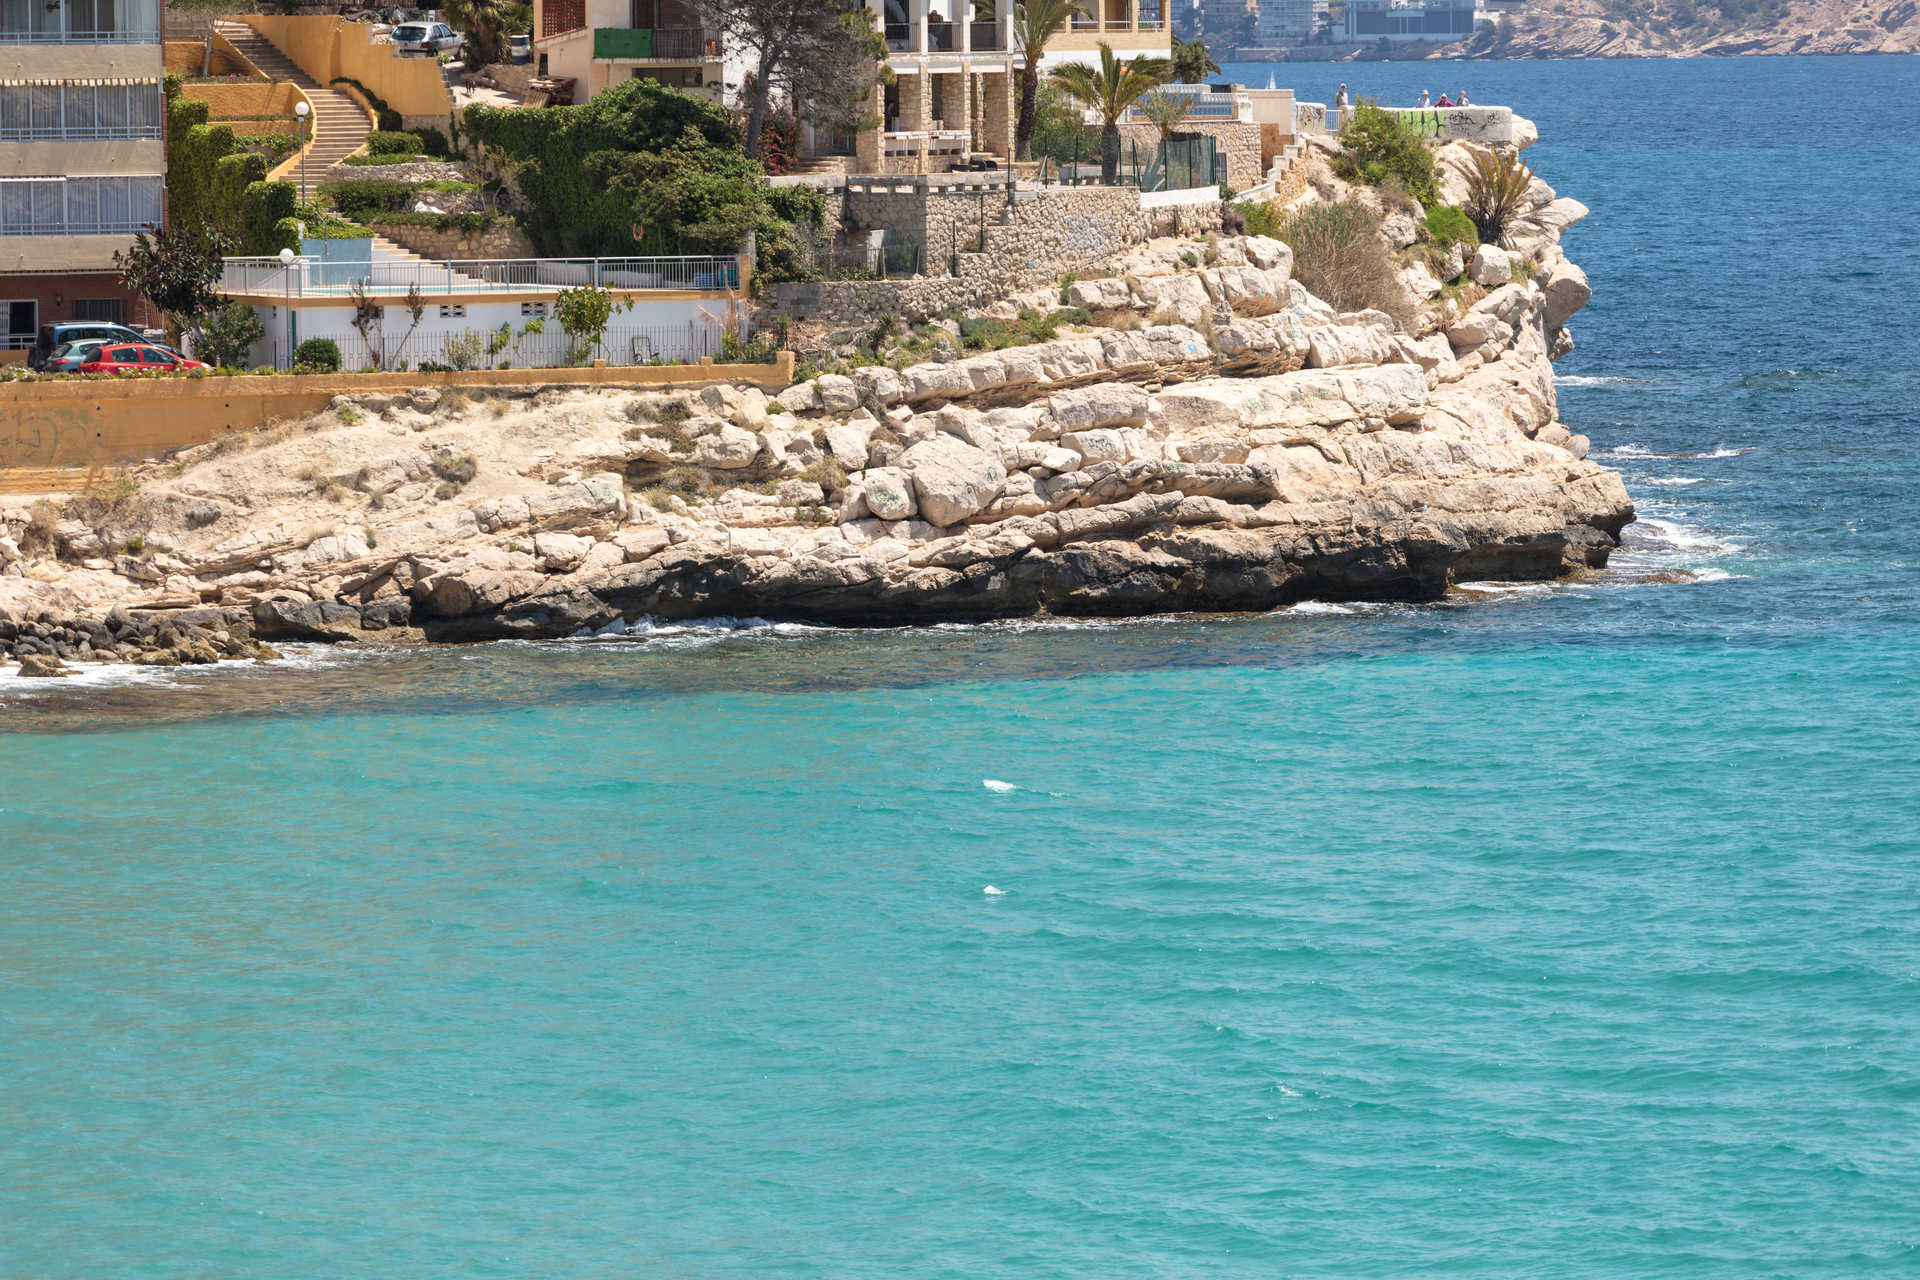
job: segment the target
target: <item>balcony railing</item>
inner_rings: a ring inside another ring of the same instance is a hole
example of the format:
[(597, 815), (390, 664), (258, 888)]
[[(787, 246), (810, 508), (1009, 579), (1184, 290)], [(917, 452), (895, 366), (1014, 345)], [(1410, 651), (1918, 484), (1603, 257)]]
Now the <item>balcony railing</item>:
[(549, 292), (589, 284), (613, 290), (677, 290), (715, 292), (740, 288), (740, 261), (734, 257), (449, 260), (443, 261), (341, 261), (302, 256), (289, 266), (272, 257), (225, 258), (220, 290), (230, 295), (312, 297), (341, 297), (363, 284), (369, 295), (402, 296), (411, 288), (427, 296), (506, 292)]
[(160, 33), (157, 26), (150, 29), (78, 30), (34, 30), (0, 29), (0, 45), (29, 44), (147, 44), (160, 42)]
[(909, 24), (897, 23), (887, 23), (884, 29), (884, 37), (889, 50), (895, 52), (908, 52), (911, 41), (911, 28)]
[(695, 60), (707, 56), (718, 56), (718, 41), (710, 40), (701, 28), (655, 28), (653, 32), (654, 57), (662, 59)]
[(1002, 51), (1006, 48), (997, 22), (971, 22), (969, 36), (971, 50), (985, 52)]
[(957, 52), (959, 48), (959, 24), (952, 22), (935, 22), (929, 21), (927, 25), (928, 52)]

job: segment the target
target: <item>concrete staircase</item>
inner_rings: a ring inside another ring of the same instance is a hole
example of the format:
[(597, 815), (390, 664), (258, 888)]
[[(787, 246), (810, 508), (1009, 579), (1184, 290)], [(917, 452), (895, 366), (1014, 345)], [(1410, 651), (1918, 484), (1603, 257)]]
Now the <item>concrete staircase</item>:
[[(374, 123), (349, 94), (319, 85), (267, 39), (244, 24), (222, 20), (214, 26), (261, 73), (277, 81), (289, 81), (301, 87), (315, 107), (314, 143), (305, 160), (306, 184), (300, 188), (301, 198), (311, 200), (315, 191), (325, 180), (328, 167), (360, 148)], [(289, 177), (299, 187), (300, 171), (297, 165)]]

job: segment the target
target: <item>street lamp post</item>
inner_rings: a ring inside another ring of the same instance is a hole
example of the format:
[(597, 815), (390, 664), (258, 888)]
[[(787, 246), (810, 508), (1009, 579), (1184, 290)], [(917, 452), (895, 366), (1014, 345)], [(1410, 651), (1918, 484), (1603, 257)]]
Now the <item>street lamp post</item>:
[(296, 100), (295, 111), (298, 123), (301, 163), (301, 198), (305, 199), (307, 195), (306, 157), (308, 139), (306, 135), (306, 121), (311, 109), (305, 99)]
[(291, 308), (291, 269), (296, 259), (295, 251), (290, 248), (282, 247), (278, 256), (283, 268), (283, 299), (285, 310), (286, 350), (286, 366), (290, 372), (293, 367), (294, 334), (293, 315)]

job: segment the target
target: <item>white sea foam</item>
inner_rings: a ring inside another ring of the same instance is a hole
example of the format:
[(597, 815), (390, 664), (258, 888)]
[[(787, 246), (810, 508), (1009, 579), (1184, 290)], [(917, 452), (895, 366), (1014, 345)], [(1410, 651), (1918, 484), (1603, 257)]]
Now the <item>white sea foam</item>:
[(1734, 553), (1743, 549), (1742, 544), (1726, 541), (1707, 531), (1677, 520), (1653, 516), (1642, 516), (1624, 530), (1623, 545), (1627, 546), (1715, 556)]
[(991, 884), (987, 884), (983, 890), (983, 894), (987, 896), (1002, 896), (1007, 892)]
[(1654, 487), (1670, 488), (1677, 487), (1688, 487), (1708, 482), (1705, 477), (1649, 477), (1638, 482)]
[(1620, 376), (1555, 375), (1556, 386), (1582, 388), (1608, 386), (1638, 386), (1647, 385), (1646, 380)]
[(1511, 582), (1485, 581), (1481, 582), (1466, 582), (1457, 584), (1456, 590), (1469, 593), (1502, 596), (1550, 594), (1554, 589), (1551, 584), (1536, 582)]
[(43, 697), (74, 689), (105, 690), (144, 686), (192, 689), (212, 679), (261, 670), (311, 670), (351, 656), (331, 645), (299, 644), (280, 647), (281, 657), (264, 667), (249, 658), (225, 659), (213, 664), (166, 667), (124, 663), (70, 662), (71, 675), (49, 678), (21, 677), (17, 665), (0, 665), (0, 699)]
[(983, 779), (982, 785), (990, 791), (997, 793), (1008, 793), (1018, 789), (1015, 784), (996, 779)]
[(1591, 456), (1595, 458), (1667, 460), (1705, 460), (1724, 459), (1742, 456), (1752, 451), (1750, 447), (1734, 447), (1719, 445), (1708, 451), (1682, 451), (1666, 452), (1649, 449), (1645, 444), (1638, 442), (1629, 442), (1594, 451)]

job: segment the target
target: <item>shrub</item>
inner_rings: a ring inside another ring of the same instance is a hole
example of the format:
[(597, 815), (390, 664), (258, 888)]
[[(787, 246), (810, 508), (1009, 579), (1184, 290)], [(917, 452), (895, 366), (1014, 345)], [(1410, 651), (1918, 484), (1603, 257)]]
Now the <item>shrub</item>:
[(363, 220), (405, 209), (414, 189), (412, 184), (398, 179), (374, 178), (357, 178), (321, 185), (319, 194), (332, 202), (342, 215), (350, 219)]
[(1371, 211), (1355, 202), (1315, 204), (1289, 215), (1281, 224), (1278, 237), (1294, 251), (1293, 275), (1304, 287), (1340, 312), (1378, 309), (1405, 320), (1411, 307), (1399, 283), (1397, 269)]
[(1370, 101), (1363, 101), (1354, 111), (1353, 116), (1340, 135), (1343, 150), (1332, 158), (1334, 172), (1348, 181), (1381, 187), (1396, 179), (1409, 195), (1427, 208), (1440, 203), (1433, 155), (1421, 138), (1398, 117)]
[(1459, 206), (1438, 206), (1428, 211), (1423, 224), (1424, 236), (1443, 251), (1458, 243), (1470, 249), (1477, 248), (1481, 241), (1473, 222)]
[(253, 346), (265, 337), (265, 326), (253, 308), (238, 302), (231, 302), (215, 312), (200, 329), (196, 345), (196, 357), (221, 369), (244, 367)]
[(1238, 206), (1244, 221), (1246, 234), (1277, 238), (1282, 218), (1280, 210), (1270, 201), (1262, 201)]
[[(749, 231), (757, 234), (761, 281), (794, 278), (812, 270), (804, 231), (820, 228), (826, 205), (820, 192), (804, 187), (768, 188), (761, 164), (744, 153), (732, 121), (722, 108), (647, 80), (630, 80), (597, 95), (584, 105), (537, 110), (469, 106), (464, 113), (465, 130), (514, 177), (529, 206), (523, 225), (543, 256), (562, 256), (737, 252)], [(632, 236), (637, 225), (645, 238), (637, 245)]]
[(337, 373), (341, 365), (341, 354), (336, 342), (329, 338), (310, 338), (298, 344), (294, 353), (295, 368), (324, 373)]
[(416, 132), (423, 153), (437, 159), (449, 157), (451, 153), (446, 135), (436, 127), (419, 128)]
[(1475, 154), (1471, 162), (1460, 165), (1468, 189), (1463, 209), (1476, 227), (1481, 242), (1497, 245), (1531, 216), (1532, 208), (1528, 193), (1535, 172), (1514, 154), (1487, 152)]
[(424, 153), (424, 143), (418, 133), (376, 130), (369, 133), (366, 138), (367, 150), (373, 154), (391, 154), (413, 156)]

